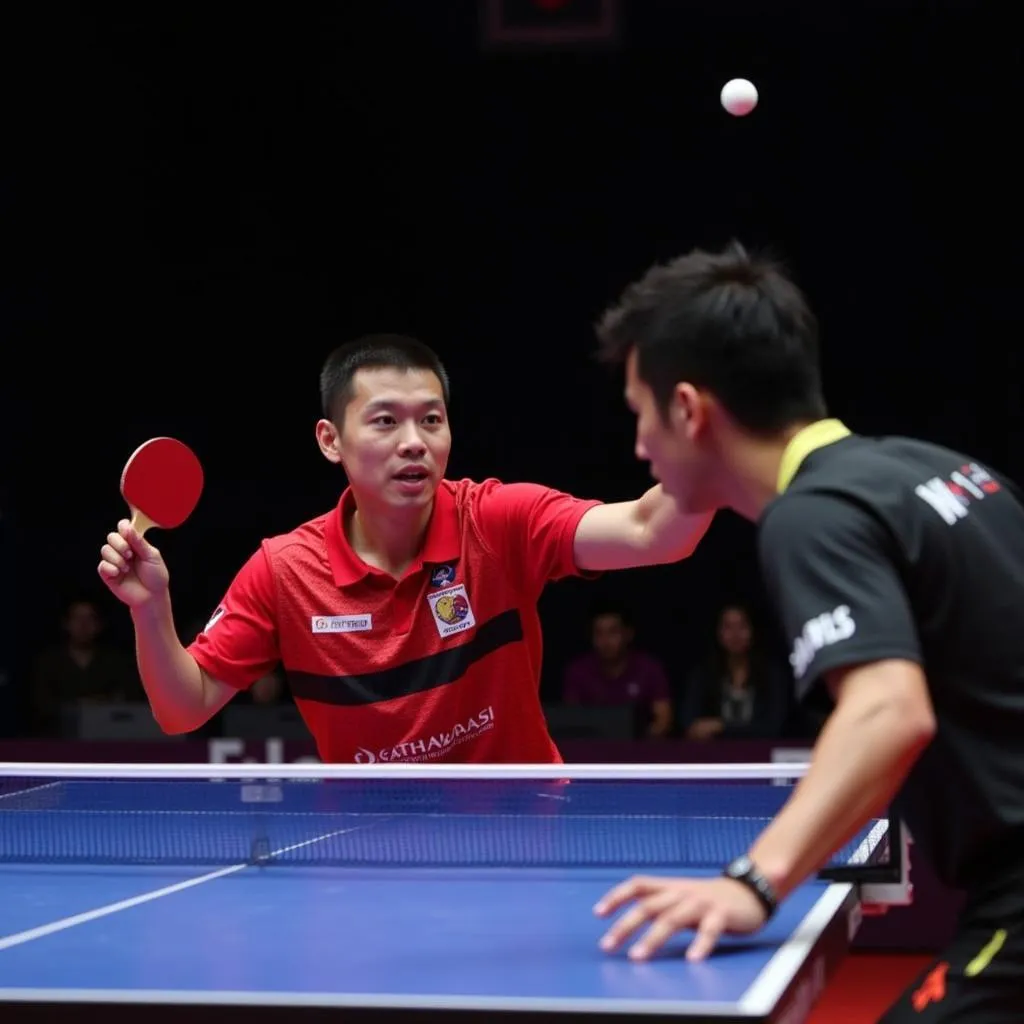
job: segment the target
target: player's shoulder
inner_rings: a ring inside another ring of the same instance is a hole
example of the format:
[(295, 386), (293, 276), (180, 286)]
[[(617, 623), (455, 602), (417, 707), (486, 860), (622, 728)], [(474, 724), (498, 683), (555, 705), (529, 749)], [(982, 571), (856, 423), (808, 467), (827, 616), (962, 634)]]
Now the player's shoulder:
[(337, 514), (337, 507), (329, 511), (317, 516), (300, 524), (285, 532), (271, 535), (262, 540), (261, 549), (270, 559), (276, 562), (300, 558), (309, 553), (321, 554), (324, 550), (328, 519), (330, 515)]
[(757, 524), (759, 544), (762, 548), (774, 548), (781, 544), (800, 543), (841, 526), (854, 515), (856, 507), (843, 492), (824, 489), (802, 489), (790, 488), (784, 493), (774, 498), (764, 510)]
[(467, 477), (453, 479), (445, 478), (440, 482), (435, 500), (435, 513), (447, 511), (456, 517), (460, 533), (468, 523), (478, 519), (482, 509), (485, 513), (492, 505), (496, 494), (499, 501), (503, 482), (494, 478), (479, 480)]
[(541, 484), (518, 481), (511, 482), (488, 476), (480, 481), (466, 478), (455, 480), (444, 480), (441, 485), (451, 497), (456, 508), (478, 520), (496, 517), (503, 517), (535, 505), (552, 496), (561, 496), (561, 492)]
[(875, 437), (853, 435), (809, 453), (786, 490), (771, 502), (758, 522), (762, 547), (791, 543), (813, 543), (816, 538), (855, 534), (882, 527), (892, 535), (899, 536), (914, 530), (922, 511), (919, 489), (936, 477), (946, 478), (960, 467), (977, 466), (962, 453), (931, 442), (895, 435)]
[[(775, 552), (793, 546), (809, 547), (826, 539), (861, 531), (866, 525), (890, 519), (898, 499), (898, 489), (878, 484), (878, 476), (864, 460), (838, 456), (833, 452), (828, 462), (811, 468), (803, 467), (784, 492), (774, 497), (765, 508), (757, 524), (758, 540), (762, 553)], [(867, 463), (873, 462), (873, 455), (868, 455)], [(870, 485), (873, 480), (876, 485), (873, 490)]]
[(464, 507), (501, 489), (504, 485), (502, 481), (495, 478), (485, 478), (481, 480), (465, 477), (455, 479), (445, 478), (440, 482), (439, 491), (448, 496), (457, 507)]
[(863, 489), (866, 497), (886, 493), (887, 485), (901, 486), (906, 479), (917, 479), (923, 474), (947, 468), (954, 469), (959, 465), (971, 461), (964, 454), (935, 443), (898, 435), (870, 436), (854, 434), (810, 453), (796, 474), (789, 489), (796, 492), (828, 488)]
[(518, 486), (493, 477), (478, 480), (469, 478), (442, 481), (438, 498), (440, 507), (448, 506), (454, 514), (459, 534), (482, 554), (501, 555), (504, 550), (503, 538), (510, 521), (516, 518)]
[(779, 502), (780, 508), (788, 508), (791, 516), (797, 509), (829, 504), (825, 501), (808, 499), (807, 495), (830, 496), (837, 502), (847, 502), (872, 511), (884, 519), (900, 518), (915, 504), (911, 501), (917, 488), (937, 474), (944, 477), (971, 462), (964, 454), (934, 443), (896, 435), (873, 437), (855, 434), (810, 453), (798, 470)]
[(459, 528), (461, 533), (475, 543), (479, 550), (501, 558), (508, 557), (511, 549), (519, 551), (525, 537), (530, 536), (533, 542), (540, 543), (546, 536), (556, 548), (563, 539), (569, 536), (587, 510), (600, 502), (594, 499), (582, 499), (543, 484), (519, 481), (509, 482), (490, 477), (479, 481), (465, 480), (446, 482), (459, 516)]

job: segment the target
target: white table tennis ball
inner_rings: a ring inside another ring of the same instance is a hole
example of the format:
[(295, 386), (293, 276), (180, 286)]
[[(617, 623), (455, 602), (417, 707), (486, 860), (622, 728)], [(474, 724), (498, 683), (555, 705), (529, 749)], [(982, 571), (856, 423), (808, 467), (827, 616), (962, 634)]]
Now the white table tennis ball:
[(721, 91), (721, 104), (731, 114), (735, 116), (744, 116), (748, 114), (756, 107), (758, 100), (758, 93), (756, 88), (749, 80), (738, 78), (728, 81)]

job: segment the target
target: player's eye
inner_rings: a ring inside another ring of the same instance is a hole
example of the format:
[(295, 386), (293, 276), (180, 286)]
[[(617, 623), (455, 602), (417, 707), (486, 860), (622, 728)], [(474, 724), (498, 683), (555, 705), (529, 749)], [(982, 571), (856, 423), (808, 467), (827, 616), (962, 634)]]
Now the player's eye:
[(395, 423), (394, 417), (389, 414), (382, 414), (371, 419), (372, 424), (380, 426), (389, 426)]
[(436, 413), (432, 413), (425, 416), (425, 421), (430, 425), (440, 425), (442, 422), (442, 418), (440, 414)]

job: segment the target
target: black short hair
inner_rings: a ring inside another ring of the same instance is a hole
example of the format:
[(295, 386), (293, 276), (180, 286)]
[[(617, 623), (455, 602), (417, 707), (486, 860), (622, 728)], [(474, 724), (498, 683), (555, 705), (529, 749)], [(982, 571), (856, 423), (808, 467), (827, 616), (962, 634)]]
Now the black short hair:
[(716, 618), (716, 623), (720, 623), (726, 612), (735, 611), (740, 612), (750, 625), (753, 626), (753, 618), (751, 609), (749, 604), (742, 600), (738, 599), (726, 601), (719, 606)]
[(62, 613), (64, 617), (68, 616), (75, 607), (82, 605), (89, 605), (98, 614), (102, 615), (100, 595), (93, 590), (85, 589), (76, 589), (63, 594)]
[(769, 435), (797, 422), (814, 421), (827, 415), (820, 379), (817, 320), (802, 293), (777, 262), (765, 256), (751, 256), (739, 242), (732, 242), (719, 253), (696, 249), (663, 265), (655, 265), (641, 278), (627, 287), (617, 304), (606, 311), (596, 326), (601, 359), (621, 364), (635, 348), (638, 377), (652, 389), (663, 416), (667, 413), (675, 385), (683, 381), (712, 392), (736, 421), (752, 433)]
[(588, 611), (588, 620), (592, 627), (598, 618), (609, 617), (617, 617), (625, 627), (631, 627), (633, 623), (629, 610), (624, 603), (612, 599), (600, 598), (590, 603)]
[(449, 403), (449, 378), (440, 358), (431, 348), (416, 338), (399, 334), (376, 334), (363, 336), (336, 348), (326, 359), (320, 374), (321, 415), (337, 423), (343, 418), (345, 408), (353, 396), (353, 379), (360, 369), (394, 368), (404, 370), (422, 369), (431, 371), (440, 379), (445, 405)]

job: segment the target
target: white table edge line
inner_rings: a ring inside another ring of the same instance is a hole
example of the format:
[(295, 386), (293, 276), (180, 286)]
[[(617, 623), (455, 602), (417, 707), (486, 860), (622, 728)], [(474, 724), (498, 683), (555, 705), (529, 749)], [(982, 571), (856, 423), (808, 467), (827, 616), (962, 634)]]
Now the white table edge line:
[(715, 1016), (742, 1016), (748, 1013), (736, 1003), (719, 1001), (603, 999), (599, 998), (462, 996), (434, 995), (382, 995), (370, 993), (293, 992), (253, 990), (208, 990), (9, 988), (0, 987), (0, 1004), (16, 1002), (42, 1002), (125, 1003), (187, 1005), (262, 1005), (288, 1007), (349, 1007), (410, 1009), (553, 1010), (564, 1012), (658, 1014), (696, 1013)]
[(740, 999), (738, 1005), (747, 1013), (764, 1015), (774, 1009), (786, 988), (813, 952), (816, 943), (840, 910), (854, 886), (846, 883), (834, 883), (829, 886), (805, 915), (796, 928), (771, 958)]

